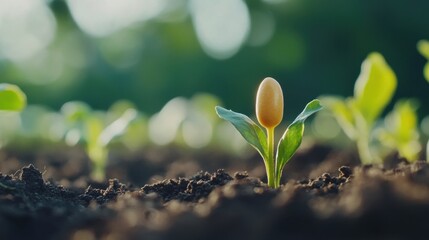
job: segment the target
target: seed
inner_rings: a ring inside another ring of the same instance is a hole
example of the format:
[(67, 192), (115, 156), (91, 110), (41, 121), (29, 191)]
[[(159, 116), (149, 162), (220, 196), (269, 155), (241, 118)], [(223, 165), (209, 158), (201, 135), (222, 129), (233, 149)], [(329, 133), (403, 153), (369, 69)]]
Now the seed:
[(266, 77), (261, 83), (259, 87), (257, 92), (256, 103), (256, 115), (258, 120), (260, 124), (266, 128), (273, 128), (277, 126), (281, 121), (283, 117), (283, 110), (284, 106), (283, 101), (283, 93), (280, 85), (274, 78)]

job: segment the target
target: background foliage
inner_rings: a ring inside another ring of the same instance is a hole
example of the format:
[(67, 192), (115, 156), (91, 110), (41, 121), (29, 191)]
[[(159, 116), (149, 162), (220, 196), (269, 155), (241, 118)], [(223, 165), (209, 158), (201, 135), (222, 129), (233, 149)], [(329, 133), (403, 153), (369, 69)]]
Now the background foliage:
[[(426, 60), (416, 51), (417, 40), (429, 38), (427, 13), (429, 2), (424, 0), (409, 2), (405, 1), (337, 0), (284, 0), (218, 1), (219, 7), (208, 0), (142, 1), (128, 0), (116, 6), (113, 1), (104, 1), (102, 5), (92, 1), (35, 1), (31, 5), (24, 1), (0, 0), (0, 23), (0, 81), (18, 84), (26, 92), (29, 103), (46, 105), (57, 110), (67, 101), (78, 100), (86, 102), (94, 109), (105, 109), (118, 99), (130, 99), (141, 111), (151, 114), (160, 110), (167, 101), (177, 96), (190, 97), (198, 92), (207, 92), (220, 96), (225, 106), (247, 114), (253, 114), (254, 95), (259, 81), (267, 76), (272, 76), (282, 84), (285, 94), (285, 117), (291, 120), (310, 99), (322, 94), (350, 95), (360, 70), (360, 64), (369, 52), (379, 51), (398, 76), (398, 90), (394, 99), (413, 96), (423, 103), (419, 111), (421, 115), (428, 113), (426, 104), (429, 87), (423, 78), (422, 69)], [(197, 17), (222, 20), (221, 28), (217, 27), (207, 36), (226, 38), (236, 31), (242, 34), (231, 48), (211, 49), (198, 31)], [(205, 3), (213, 11), (203, 12)], [(42, 32), (44, 37), (39, 36), (35, 29)], [(23, 50), (13, 52), (14, 47)], [(102, 23), (93, 23), (98, 18)], [(228, 26), (239, 26), (232, 30)]]

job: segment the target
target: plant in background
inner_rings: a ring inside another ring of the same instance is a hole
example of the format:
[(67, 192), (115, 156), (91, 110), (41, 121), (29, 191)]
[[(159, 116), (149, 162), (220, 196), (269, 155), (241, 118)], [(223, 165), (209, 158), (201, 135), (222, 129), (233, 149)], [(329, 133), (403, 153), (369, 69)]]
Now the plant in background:
[(378, 53), (372, 53), (362, 62), (361, 72), (355, 84), (353, 97), (344, 98), (335, 96), (323, 96), (320, 98), (324, 106), (331, 111), (334, 116), (343, 130), (349, 138), (356, 142), (359, 155), (362, 163), (365, 164), (380, 163), (381, 159), (372, 153), (369, 146), (374, 124), (388, 104), (389, 104), (396, 89), (397, 83), (395, 74), (386, 62), (382, 55)]
[(425, 78), (429, 83), (429, 41), (427, 40), (420, 40), (417, 45), (418, 50), (420, 53), (422, 55), (428, 60), (425, 65), (424, 68), (423, 73)]
[(10, 84), (9, 84), (4, 83), (0, 84), (0, 110), (11, 111), (21, 111), (26, 105), (26, 96), (21, 90), (18, 86)]
[[(6, 83), (2, 83), (0, 86), (0, 114), (4, 111), (7, 112), (12, 111), (16, 112), (20, 111), (24, 109), (26, 105), (26, 96), (21, 90), (18, 86)], [(20, 122), (16, 120), (19, 119), (18, 115), (6, 113), (0, 116), (1, 120), (0, 129), (0, 148), (10, 140), (10, 136), (18, 127), (20, 124)]]
[(393, 110), (384, 118), (384, 127), (378, 129), (377, 135), (381, 142), (388, 147), (397, 150), (400, 156), (408, 160), (407, 161), (412, 162), (417, 161), (421, 147), (419, 140), (418, 121), (416, 110), (418, 106), (416, 100), (401, 100), (396, 103)]
[(276, 188), (280, 187), (280, 181), (284, 167), (294, 154), (300, 145), (304, 131), (304, 121), (312, 114), (322, 109), (319, 100), (315, 99), (308, 103), (304, 109), (288, 127), (284, 133), (277, 146), (276, 156), (274, 157), (274, 128), (279, 125), (283, 117), (283, 94), (280, 84), (272, 78), (265, 78), (261, 83), (258, 90), (256, 100), (256, 114), (259, 122), (266, 130), (266, 134), (262, 128), (245, 115), (228, 110), (218, 106), (215, 109), (220, 118), (227, 120), (237, 129), (247, 142), (257, 150), (263, 158), (266, 170), (267, 178), (269, 187)]
[[(427, 60), (423, 70), (423, 74), (426, 80), (429, 82), (429, 41), (427, 40), (420, 40), (417, 45), (417, 48), (421, 55), (423, 55)], [(429, 161), (429, 142), (428, 140), (426, 147), (426, 161)]]
[(66, 135), (66, 142), (72, 145), (77, 143), (82, 138), (85, 142), (85, 148), (89, 158), (92, 163), (92, 168), (91, 177), (96, 180), (104, 180), (105, 176), (105, 170), (107, 163), (109, 150), (108, 145), (114, 138), (123, 134), (129, 125), (137, 116), (137, 111), (131, 107), (124, 109), (118, 113), (113, 114), (109, 122), (106, 122), (110, 115), (100, 111), (92, 111), (88, 105), (82, 102), (68, 102), (62, 106), (61, 110), (66, 119), (71, 125), (69, 130)]

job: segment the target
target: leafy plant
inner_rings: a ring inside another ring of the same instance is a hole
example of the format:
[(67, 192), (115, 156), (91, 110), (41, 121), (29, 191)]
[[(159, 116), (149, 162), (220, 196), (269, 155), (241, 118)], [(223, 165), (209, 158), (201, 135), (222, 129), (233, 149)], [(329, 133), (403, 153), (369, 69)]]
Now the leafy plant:
[(84, 139), (84, 145), (87, 153), (92, 163), (92, 168), (91, 177), (96, 180), (103, 180), (105, 177), (105, 170), (107, 163), (109, 150), (108, 145), (114, 138), (123, 134), (129, 125), (137, 116), (137, 111), (130, 107), (125, 109), (119, 114), (115, 113), (113, 118), (108, 122), (105, 121), (109, 116), (100, 111), (92, 111), (88, 105), (82, 102), (75, 101), (64, 104), (61, 110), (66, 119), (70, 124), (68, 132), (66, 136), (66, 141), (70, 144), (76, 144), (80, 139)]
[(414, 100), (400, 100), (395, 104), (394, 109), (384, 118), (384, 127), (378, 130), (378, 137), (384, 145), (397, 150), (400, 156), (406, 158), (409, 162), (413, 162), (417, 160), (421, 147), (419, 140), (418, 119), (416, 111), (418, 106), (417, 102)]
[(429, 82), (429, 41), (427, 40), (420, 40), (417, 45), (418, 50), (428, 61), (425, 65), (424, 68), (423, 72), (425, 79)]
[(21, 90), (18, 86), (11, 84), (4, 83), (0, 84), (0, 110), (13, 111), (21, 111), (26, 105), (26, 96)]
[(280, 140), (277, 147), (276, 156), (274, 157), (274, 128), (279, 125), (283, 117), (283, 94), (280, 84), (272, 78), (265, 78), (261, 83), (258, 90), (256, 100), (256, 114), (259, 122), (266, 130), (266, 134), (262, 128), (245, 115), (228, 110), (219, 106), (215, 108), (219, 117), (228, 121), (237, 129), (247, 142), (257, 150), (264, 160), (269, 187), (276, 188), (280, 187), (280, 181), (284, 167), (294, 154), (300, 145), (304, 131), (304, 121), (312, 114), (322, 109), (320, 102), (316, 99), (308, 103), (304, 109), (288, 127)]
[[(429, 82), (429, 41), (427, 40), (420, 40), (417, 45), (418, 51), (428, 60), (425, 65), (423, 70), (423, 74), (426, 80)], [(428, 140), (426, 147), (426, 160), (429, 161), (429, 142)]]
[(368, 55), (362, 64), (361, 72), (355, 84), (353, 97), (344, 98), (336, 96), (322, 96), (321, 101), (332, 113), (343, 130), (349, 138), (356, 142), (359, 155), (362, 163), (367, 164), (382, 162), (380, 158), (372, 153), (369, 147), (370, 139), (374, 124), (388, 104), (389, 104), (396, 89), (397, 81), (395, 74), (386, 62), (382, 55), (376, 52)]
[[(4, 111), (16, 111), (14, 112), (21, 111), (26, 105), (26, 96), (21, 90), (18, 86), (10, 84), (4, 83), (0, 83), (0, 114)], [(10, 136), (14, 133), (19, 124), (18, 124), (17, 117), (19, 120), (18, 113), (12, 114), (7, 113), (0, 115), (1, 120), (0, 129), (0, 148), (10, 140)]]

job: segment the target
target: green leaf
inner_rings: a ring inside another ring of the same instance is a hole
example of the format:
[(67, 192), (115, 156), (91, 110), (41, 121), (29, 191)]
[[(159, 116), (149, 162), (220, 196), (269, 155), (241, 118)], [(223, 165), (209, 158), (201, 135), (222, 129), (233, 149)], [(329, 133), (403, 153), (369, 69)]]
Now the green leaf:
[(369, 126), (377, 119), (386, 106), (391, 100), (397, 85), (397, 80), (395, 74), (386, 62), (382, 55), (378, 53), (371, 53), (365, 60), (362, 65), (360, 74), (355, 84), (354, 95), (356, 101), (356, 105)]
[(91, 115), (91, 111), (92, 111), (88, 104), (85, 103), (80, 101), (69, 101), (71, 102), (66, 102), (61, 108), (61, 112), (67, 120), (74, 123), (78, 122), (82, 122)]
[(297, 117), (292, 124), (296, 122), (302, 122), (302, 123), (310, 116), (315, 113), (319, 111), (323, 108), (320, 101), (321, 100), (315, 99), (308, 103), (304, 109)]
[(99, 133), (98, 141), (100, 141), (103, 146), (107, 146), (114, 138), (124, 135), (126, 133), (127, 129), (132, 121), (136, 118), (138, 114), (136, 110), (132, 108), (129, 108), (117, 119), (104, 128), (100, 134)]
[(26, 105), (26, 96), (17, 85), (8, 84), (2, 83), (4, 84), (0, 84), (0, 110), (17, 111), (21, 111)]
[(378, 137), (383, 144), (398, 151), (401, 157), (405, 158), (409, 161), (414, 161), (418, 159), (418, 154), (421, 149), (419, 139), (418, 120), (417, 113), (418, 103), (412, 99), (401, 100), (396, 103), (393, 110), (385, 118), (384, 123), (384, 128), (380, 129)]
[(429, 82), (429, 62), (427, 62), (424, 67), (424, 70), (423, 71), (425, 79)]
[(218, 106), (216, 106), (215, 109), (219, 117), (230, 122), (237, 129), (247, 142), (257, 150), (264, 159), (266, 159), (268, 154), (267, 153), (267, 143), (266, 136), (262, 129), (254, 122), (250, 118), (243, 114), (237, 113)]
[(278, 182), (280, 180), (282, 173), (284, 167), (294, 154), (300, 145), (301, 144), (304, 131), (304, 121), (310, 116), (315, 113), (319, 111), (323, 108), (318, 99), (315, 99), (308, 103), (304, 109), (297, 117), (288, 127), (280, 140), (277, 148), (276, 165), (277, 172), (276, 173)]
[(340, 126), (349, 138), (355, 139), (356, 133), (355, 124), (353, 114), (347, 103), (347, 101), (343, 98), (335, 96), (320, 96), (320, 100), (323, 104), (323, 106), (327, 108), (334, 116)]
[[(422, 55), (429, 61), (429, 41), (427, 40), (420, 40), (417, 44), (417, 48), (421, 55)], [(427, 62), (424, 67), (424, 69), (423, 71), (425, 79), (429, 82), (429, 62), (428, 62)]]
[(83, 129), (84, 131), (84, 135), (87, 145), (98, 145), (103, 146), (102, 142), (100, 140), (100, 136), (105, 127), (105, 123), (104, 121), (106, 117), (105, 113), (103, 112), (99, 112), (97, 111), (92, 114), (85, 119), (84, 124), (85, 128)]
[(429, 41), (427, 40), (420, 40), (417, 44), (417, 48), (421, 55), (423, 55), (428, 61), (429, 59)]

